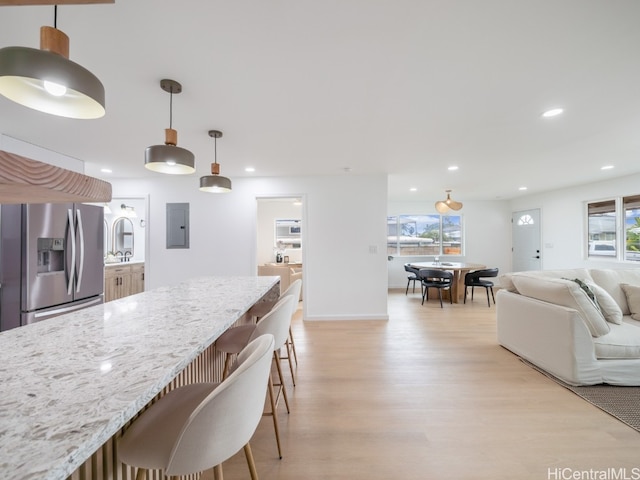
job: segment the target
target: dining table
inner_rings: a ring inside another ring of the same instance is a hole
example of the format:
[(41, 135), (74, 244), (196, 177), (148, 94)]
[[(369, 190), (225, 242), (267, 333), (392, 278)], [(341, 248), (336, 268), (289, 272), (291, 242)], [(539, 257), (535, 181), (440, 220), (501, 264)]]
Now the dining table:
[(416, 262), (408, 264), (412, 267), (418, 269), (431, 269), (451, 271), (453, 274), (453, 280), (450, 293), (451, 297), (453, 303), (460, 303), (464, 301), (464, 276), (469, 272), (486, 268), (486, 265), (476, 263), (454, 262), (436, 262), (432, 261), (430, 262)]

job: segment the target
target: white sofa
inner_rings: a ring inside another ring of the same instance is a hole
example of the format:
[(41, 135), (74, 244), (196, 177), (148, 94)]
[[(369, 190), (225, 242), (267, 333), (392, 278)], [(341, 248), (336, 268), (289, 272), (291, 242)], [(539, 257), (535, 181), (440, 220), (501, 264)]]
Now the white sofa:
[[(590, 385), (604, 383), (615, 385), (640, 386), (640, 269), (613, 270), (603, 269), (574, 269), (511, 273), (499, 277), (501, 288), (496, 295), (497, 335), (500, 344), (524, 359), (571, 385)], [(594, 293), (595, 302), (589, 298), (589, 293)], [(575, 279), (585, 284), (581, 285)]]

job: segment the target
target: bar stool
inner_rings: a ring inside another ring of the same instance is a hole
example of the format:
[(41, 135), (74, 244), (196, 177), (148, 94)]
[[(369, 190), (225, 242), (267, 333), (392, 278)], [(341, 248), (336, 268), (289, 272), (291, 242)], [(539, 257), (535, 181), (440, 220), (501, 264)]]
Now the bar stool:
[(138, 468), (136, 480), (145, 480), (149, 469), (160, 469), (168, 476), (194, 474), (213, 467), (215, 479), (222, 479), (222, 462), (234, 455), (243, 447), (252, 479), (258, 478), (249, 442), (255, 431), (262, 415), (270, 370), (274, 339), (272, 335), (262, 335), (247, 345), (238, 356), (233, 372), (221, 383), (197, 383), (184, 386), (171, 391), (142, 413), (125, 431), (118, 443), (118, 458), (124, 463)]
[[(273, 416), (274, 427), (279, 457), (282, 458), (282, 451), (280, 441), (277, 414), (278, 401), (281, 393), (285, 401), (287, 413), (290, 413), (289, 404), (280, 362), (279, 349), (283, 347), (288, 337), (294, 299), (293, 295), (288, 295), (279, 300), (270, 311), (255, 324), (248, 324), (230, 328), (221, 335), (216, 341), (216, 350), (226, 353), (223, 376), (226, 377), (228, 373), (231, 359), (233, 355), (239, 353), (249, 342), (263, 334), (271, 334), (274, 338), (273, 360), (276, 366), (280, 382), (274, 385), (270, 374), (269, 379), (269, 395), (271, 411), (264, 414)], [(278, 387), (278, 391), (276, 396), (273, 387)]]
[[(285, 344), (287, 356), (282, 356), (279, 358), (288, 360), (293, 385), (295, 388), (295, 377), (292, 360), (291, 361), (292, 353), (296, 366), (298, 363), (296, 349), (291, 326), (289, 326), (289, 332), (287, 340)], [(297, 310), (301, 292), (302, 283), (302, 279), (297, 279), (282, 293), (281, 298), (288, 296), (292, 296), (294, 298), (294, 302), (292, 305), (292, 310), (291, 314), (292, 320)]]

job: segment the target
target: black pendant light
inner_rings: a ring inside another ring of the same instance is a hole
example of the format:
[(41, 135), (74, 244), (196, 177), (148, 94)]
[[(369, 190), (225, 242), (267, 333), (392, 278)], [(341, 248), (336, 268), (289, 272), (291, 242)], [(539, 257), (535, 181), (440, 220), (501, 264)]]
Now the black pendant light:
[(222, 137), (222, 132), (217, 130), (210, 130), (208, 133), (210, 137), (214, 137), (214, 163), (211, 164), (211, 175), (201, 177), (199, 190), (204, 192), (215, 193), (226, 193), (232, 190), (231, 180), (229, 178), (219, 175), (220, 170), (219, 165), (217, 162), (217, 138)]
[(183, 148), (177, 146), (177, 131), (172, 128), (172, 102), (173, 94), (179, 94), (182, 90), (181, 84), (173, 80), (163, 79), (160, 83), (161, 88), (170, 94), (170, 125), (168, 129), (165, 129), (165, 144), (147, 147), (145, 151), (145, 167), (150, 170), (161, 173), (170, 174), (190, 174), (195, 172), (195, 161), (193, 153)]
[(65, 33), (57, 29), (57, 5), (55, 11), (54, 27), (42, 26), (40, 32), (40, 49), (21, 47), (7, 47), (0, 49), (0, 94), (17, 103), (48, 114), (77, 119), (95, 119), (105, 115), (105, 92), (104, 87), (98, 78), (85, 68), (69, 59), (69, 38)]

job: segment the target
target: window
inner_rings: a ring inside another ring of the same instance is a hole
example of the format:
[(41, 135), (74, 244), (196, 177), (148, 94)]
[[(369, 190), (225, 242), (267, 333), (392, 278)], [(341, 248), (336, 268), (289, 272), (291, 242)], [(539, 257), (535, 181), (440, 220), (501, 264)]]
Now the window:
[(624, 259), (630, 261), (640, 261), (640, 195), (627, 197), (623, 197), (625, 240), (625, 250)]
[(616, 256), (616, 215), (615, 200), (588, 203), (588, 256)]
[(446, 215), (430, 214), (428, 215), (401, 215), (388, 217), (387, 226), (388, 242), (387, 246), (389, 255), (411, 256), (430, 255), (462, 255), (462, 217), (458, 215)]

